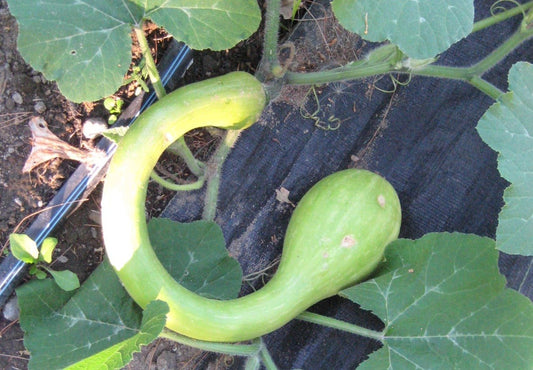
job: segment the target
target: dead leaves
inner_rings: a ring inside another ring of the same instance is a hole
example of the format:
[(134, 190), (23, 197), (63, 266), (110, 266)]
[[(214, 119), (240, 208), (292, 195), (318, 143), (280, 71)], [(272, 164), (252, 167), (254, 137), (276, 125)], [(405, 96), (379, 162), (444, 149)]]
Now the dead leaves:
[(97, 162), (105, 156), (104, 152), (97, 150), (84, 150), (74, 147), (63, 141), (49, 130), (47, 122), (41, 116), (35, 116), (30, 119), (29, 124), (32, 134), (32, 149), (23, 167), (23, 172), (29, 172), (37, 166), (50, 160), (57, 158), (67, 159), (77, 161), (89, 165), (89, 166)]

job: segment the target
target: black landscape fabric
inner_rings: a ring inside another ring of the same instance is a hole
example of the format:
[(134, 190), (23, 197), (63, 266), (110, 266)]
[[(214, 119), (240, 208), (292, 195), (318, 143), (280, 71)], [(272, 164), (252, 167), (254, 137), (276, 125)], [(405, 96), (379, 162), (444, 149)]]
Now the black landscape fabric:
[[(271, 103), (265, 111), (259, 123), (245, 131), (225, 164), (220, 191), (219, 207), (216, 220), (222, 227), (231, 254), (239, 259), (245, 274), (264, 269), (281, 251), (283, 237), (293, 206), (276, 200), (276, 189), (286, 188), (289, 192), (289, 199), (295, 204), (315, 182), (333, 172), (350, 167), (361, 167), (377, 172), (389, 180), (399, 193), (403, 211), (401, 237), (417, 238), (428, 232), (455, 231), (494, 237), (504, 189), (509, 184), (500, 177), (497, 167), (497, 154), (482, 141), (475, 129), (476, 123), (494, 100), (464, 82), (414, 77), (407, 84), (394, 86), (388, 76), (379, 80), (373, 79), (316, 87), (317, 100), (308, 86), (284, 91), (285, 97)], [(264, 338), (276, 364), (283, 369), (353, 369), (380, 346), (373, 340), (302, 322), (294, 321)], [(488, 53), (517, 28), (517, 18), (479, 32), (456, 44), (439, 58), (438, 64), (463, 66), (472, 64)], [(378, 319), (340, 298), (331, 298), (313, 307), (313, 311), (379, 330), (381, 325)], [(533, 298), (532, 258), (502, 255), (500, 266), (510, 286)], [(197, 192), (189, 194), (177, 194), (162, 215), (179, 221), (188, 221), (200, 218), (203, 193)], [(500, 89), (507, 90), (507, 72), (513, 63), (520, 60), (533, 62), (533, 43), (523, 45), (507, 59), (484, 76)], [(314, 43), (316, 54), (329, 55), (324, 41), (313, 37), (312, 22), (303, 22), (289, 38), (298, 47)], [(359, 41), (346, 51), (347, 58), (362, 48), (366, 51), (373, 46)], [(477, 2), (476, 20), (488, 15), (488, 5)], [(303, 109), (287, 102), (288, 98), (308, 96)], [(310, 11), (320, 20), (325, 7), (316, 2)]]

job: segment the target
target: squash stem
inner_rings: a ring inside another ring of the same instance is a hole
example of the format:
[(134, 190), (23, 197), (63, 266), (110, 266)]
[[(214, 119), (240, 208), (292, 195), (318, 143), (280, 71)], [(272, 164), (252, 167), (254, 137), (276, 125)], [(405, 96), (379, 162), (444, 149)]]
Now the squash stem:
[(281, 0), (266, 0), (265, 25), (263, 45), (263, 54), (256, 75), (259, 80), (263, 82), (271, 80), (281, 76), (276, 75), (276, 71), (281, 69), (278, 57), (278, 39), (280, 20), (280, 12)]
[(218, 197), (221, 173), (223, 164), (240, 135), (241, 131), (239, 130), (228, 130), (217, 150), (212, 161), (208, 166), (208, 181), (204, 208), (202, 218), (205, 220), (213, 221), (215, 219)]
[(296, 319), (325, 326), (370, 338), (383, 342), (384, 338), (384, 333), (361, 327), (354, 324), (349, 323), (329, 317), (305, 311), (297, 316)]
[(202, 188), (205, 182), (204, 176), (199, 177), (197, 181), (191, 183), (183, 184), (178, 184), (165, 179), (160, 177), (154, 170), (151, 175), (151, 179), (155, 181), (158, 184), (162, 186), (167, 189), (174, 191), (189, 191), (196, 190)]
[(261, 361), (267, 370), (277, 370), (278, 368), (276, 364), (274, 362), (267, 347), (262, 338), (260, 338), (261, 347), (260, 354)]
[(533, 8), (533, 1), (523, 4), (519, 4), (517, 3), (515, 7), (503, 11), (481, 20), (474, 23), (472, 33), (482, 30), (489, 27), (513, 17), (519, 14), (524, 14), (528, 9)]
[(163, 85), (158, 71), (155, 62), (153, 58), (146, 38), (143, 30), (141, 25), (141, 27), (133, 27), (143, 56), (144, 57), (150, 80), (158, 98), (159, 99), (166, 95), (166, 92)]
[(246, 359), (244, 370), (259, 370), (261, 366), (261, 362), (259, 357), (258, 355), (254, 355), (247, 358), (247, 361)]
[[(160, 75), (157, 69), (157, 67), (150, 50), (147, 40), (141, 25), (141, 27), (133, 27), (143, 56), (144, 57), (150, 81), (159, 100), (166, 95), (166, 91), (162, 83)], [(186, 144), (184, 138), (181, 137), (170, 145), (168, 149), (171, 152), (181, 157), (185, 162), (188, 167), (195, 176), (200, 177), (204, 175), (203, 163), (196, 159)]]
[(260, 339), (255, 339), (249, 344), (244, 344), (226, 343), (203, 341), (191, 338), (177, 333), (168, 329), (164, 328), (162, 332), (158, 335), (161, 337), (167, 339), (202, 350), (207, 351), (236, 356), (256, 356), (262, 349), (262, 344)]

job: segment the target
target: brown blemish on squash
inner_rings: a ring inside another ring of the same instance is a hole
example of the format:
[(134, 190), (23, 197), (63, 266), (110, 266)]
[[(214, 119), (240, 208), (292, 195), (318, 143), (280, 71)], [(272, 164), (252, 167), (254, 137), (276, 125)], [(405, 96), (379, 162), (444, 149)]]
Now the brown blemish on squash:
[(341, 247), (344, 248), (350, 248), (357, 244), (357, 240), (355, 239), (353, 235), (348, 235), (344, 236), (341, 242)]
[(385, 197), (381, 194), (377, 197), (377, 201), (380, 207), (383, 208), (385, 207), (386, 202)]

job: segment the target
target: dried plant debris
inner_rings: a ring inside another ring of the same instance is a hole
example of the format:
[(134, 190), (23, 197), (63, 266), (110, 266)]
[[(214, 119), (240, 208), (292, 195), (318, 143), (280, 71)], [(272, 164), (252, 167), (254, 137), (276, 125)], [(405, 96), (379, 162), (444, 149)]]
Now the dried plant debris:
[(63, 141), (49, 130), (47, 122), (41, 116), (34, 116), (28, 121), (32, 134), (32, 150), (25, 163), (23, 168), (23, 172), (29, 172), (37, 166), (52, 159), (59, 158), (77, 161), (90, 166), (105, 157), (105, 153), (97, 149), (87, 150), (83, 150), (75, 147)]

